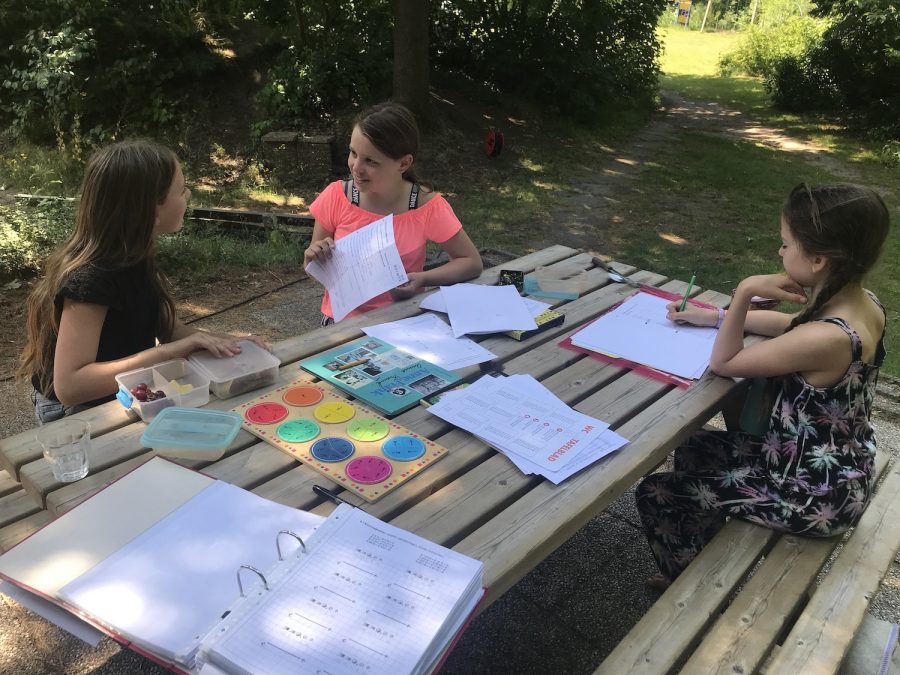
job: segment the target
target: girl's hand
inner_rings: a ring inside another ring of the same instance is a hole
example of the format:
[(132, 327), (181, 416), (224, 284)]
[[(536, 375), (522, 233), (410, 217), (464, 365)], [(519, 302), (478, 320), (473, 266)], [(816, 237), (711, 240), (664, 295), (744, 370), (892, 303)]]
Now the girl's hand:
[(693, 305), (689, 302), (682, 313), (678, 311), (681, 305), (682, 300), (676, 300), (666, 305), (667, 311), (666, 319), (678, 323), (684, 323), (697, 326), (715, 326), (718, 320), (718, 311), (704, 308)]
[(777, 274), (752, 276), (745, 279), (739, 284), (735, 294), (736, 298), (739, 293), (745, 294), (750, 301), (753, 296), (760, 296), (774, 300), (787, 301), (803, 304), (807, 303), (807, 296), (803, 287), (787, 275), (783, 274)]
[(330, 237), (325, 238), (312, 242), (308, 248), (304, 251), (304, 267), (314, 260), (324, 264), (332, 257), (335, 246), (334, 240)]
[(408, 282), (391, 290), (391, 295), (396, 299), (402, 299), (412, 297), (417, 294), (419, 290), (426, 286), (423, 273), (408, 273)]
[(242, 352), (238, 341), (245, 338), (238, 338), (230, 335), (209, 333), (204, 331), (197, 331), (185, 337), (167, 344), (164, 348), (171, 354), (171, 358), (184, 358), (195, 351), (206, 350), (215, 356), (221, 358), (234, 356)]

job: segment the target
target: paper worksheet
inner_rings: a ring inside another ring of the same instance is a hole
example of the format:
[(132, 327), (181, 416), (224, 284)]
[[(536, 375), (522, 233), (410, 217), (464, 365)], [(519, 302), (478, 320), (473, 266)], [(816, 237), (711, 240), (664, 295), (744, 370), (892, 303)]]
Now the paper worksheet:
[(454, 336), (449, 325), (433, 314), (427, 313), (400, 320), (361, 328), (367, 335), (375, 337), (419, 358), (449, 370), (459, 369), (496, 358), (494, 354), (469, 338)]
[(668, 299), (642, 292), (638, 292), (613, 310), (605, 314), (572, 336), (572, 343), (579, 347), (620, 357), (686, 378), (699, 378), (707, 368), (717, 333), (715, 328), (693, 326), (675, 323), (666, 319)]
[[(447, 313), (447, 308), (440, 286), (436, 291), (424, 297), (420, 304), (420, 308), (436, 312)], [(551, 303), (542, 302), (529, 297), (522, 296), (522, 300), (532, 317), (537, 317), (552, 306)]]
[(430, 412), (484, 440), (498, 449), (512, 451), (536, 465), (543, 471), (556, 471), (574, 461), (582, 450), (596, 441), (609, 425), (570, 408), (530, 375), (517, 375), (509, 377), (483, 377), (465, 388), (444, 397), (428, 408)]
[(304, 270), (321, 283), (328, 291), (335, 321), (339, 321), (365, 302), (404, 283), (408, 280), (394, 237), (393, 216), (390, 214), (336, 241), (331, 259), (323, 264), (315, 260), (309, 263)]
[(538, 326), (514, 286), (486, 286), (478, 284), (461, 283), (450, 286), (441, 287), (441, 293), (447, 308), (454, 336), (458, 337), (470, 333), (504, 332), (510, 330), (532, 330)]

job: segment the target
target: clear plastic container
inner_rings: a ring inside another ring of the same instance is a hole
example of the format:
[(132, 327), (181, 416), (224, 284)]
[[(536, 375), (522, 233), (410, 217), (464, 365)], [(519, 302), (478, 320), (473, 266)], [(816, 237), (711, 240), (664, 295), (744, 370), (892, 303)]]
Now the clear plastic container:
[[(119, 391), (116, 396), (122, 405), (133, 410), (145, 421), (149, 421), (164, 409), (173, 406), (198, 407), (206, 404), (209, 400), (209, 379), (185, 359), (181, 358), (160, 363), (148, 368), (137, 369), (119, 374), (115, 378), (119, 385)], [(131, 393), (141, 383), (146, 384), (148, 388), (155, 392), (161, 390), (166, 396), (155, 400), (141, 401)]]
[(220, 399), (226, 399), (276, 382), (280, 361), (277, 357), (249, 340), (240, 340), (241, 353), (233, 357), (219, 358), (205, 350), (189, 355), (189, 360), (200, 372), (210, 380), (210, 391)]
[(176, 407), (170, 407), (161, 411), (147, 427), (140, 439), (142, 446), (153, 448), (160, 455), (174, 457), (212, 461), (220, 458), (234, 439), (241, 426), (242, 418), (237, 413), (204, 409)]

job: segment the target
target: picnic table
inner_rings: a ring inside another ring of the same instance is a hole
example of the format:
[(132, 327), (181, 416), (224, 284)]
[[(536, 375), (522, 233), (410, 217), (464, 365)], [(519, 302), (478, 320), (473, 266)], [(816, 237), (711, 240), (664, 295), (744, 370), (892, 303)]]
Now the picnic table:
[[(497, 355), (494, 363), (507, 374), (529, 373), (576, 410), (605, 421), (630, 443), (557, 486), (536, 475), (523, 475), (506, 457), (463, 430), (453, 427), (419, 405), (393, 419), (399, 424), (448, 448), (449, 454), (375, 502), (370, 504), (243, 429), (221, 459), (211, 463), (180, 459), (176, 461), (280, 503), (326, 515), (336, 506), (311, 490), (313, 484), (323, 485), (376, 517), (483, 561), (486, 592), (483, 610), (644, 475), (662, 463), (668, 453), (743, 390), (743, 384), (708, 373), (686, 389), (558, 346), (560, 341), (636, 291), (626, 284), (612, 282), (606, 271), (592, 265), (592, 254), (557, 244), (484, 271), (477, 283), (496, 284), (499, 268), (529, 272), (539, 268), (562, 279), (584, 270), (585, 289), (576, 300), (555, 301), (555, 307), (566, 315), (565, 323), (520, 342), (504, 335), (484, 335), (481, 344)], [(145, 424), (115, 401), (76, 414), (92, 424), (89, 476), (65, 485), (55, 481), (31, 430), (0, 440), (0, 551), (6, 549), (156, 454), (139, 443)], [(361, 326), (417, 315), (423, 295), (277, 343), (273, 348), (282, 363), (273, 389), (301, 378), (314, 379), (299, 369), (299, 361), (362, 336)], [(636, 281), (683, 294), (688, 283), (612, 261), (610, 267)], [(206, 408), (227, 410), (266, 392), (260, 389), (226, 400), (211, 399)], [(705, 302), (725, 306), (730, 296), (694, 287), (692, 294)], [(457, 371), (467, 382), (479, 378), (482, 369), (476, 366)]]

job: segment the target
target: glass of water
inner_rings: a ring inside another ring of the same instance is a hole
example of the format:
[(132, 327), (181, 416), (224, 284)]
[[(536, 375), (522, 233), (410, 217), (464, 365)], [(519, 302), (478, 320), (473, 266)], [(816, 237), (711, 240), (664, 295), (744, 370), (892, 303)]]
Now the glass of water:
[(87, 421), (65, 418), (40, 428), (37, 432), (36, 436), (43, 449), (43, 454), (52, 469), (54, 478), (61, 482), (71, 482), (76, 481), (86, 476), (89, 470), (88, 451), (90, 444), (90, 426)]

